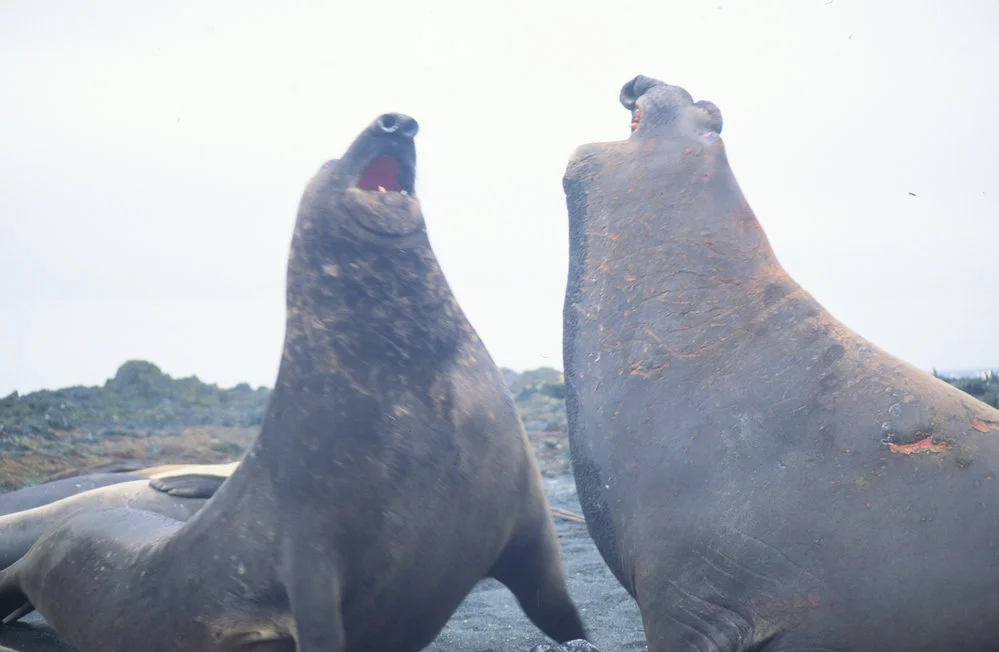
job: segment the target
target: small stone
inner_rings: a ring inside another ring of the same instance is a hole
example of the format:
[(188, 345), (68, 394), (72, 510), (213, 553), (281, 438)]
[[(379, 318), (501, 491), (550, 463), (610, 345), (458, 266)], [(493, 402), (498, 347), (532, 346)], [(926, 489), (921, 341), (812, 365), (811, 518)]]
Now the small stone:
[(540, 644), (532, 648), (529, 652), (599, 652), (599, 649), (583, 639), (575, 640), (559, 645)]

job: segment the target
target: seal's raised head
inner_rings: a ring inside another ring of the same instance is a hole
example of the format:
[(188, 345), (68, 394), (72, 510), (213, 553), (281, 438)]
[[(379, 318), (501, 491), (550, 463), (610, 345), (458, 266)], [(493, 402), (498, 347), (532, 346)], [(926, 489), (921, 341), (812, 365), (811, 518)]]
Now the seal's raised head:
[[(624, 140), (580, 145), (569, 163), (563, 181), (569, 215), (570, 261), (567, 301), (574, 309), (566, 312), (567, 354), (574, 345), (578, 314), (596, 315), (598, 310), (645, 319), (648, 312), (663, 309), (688, 333), (692, 323), (712, 324), (738, 303), (752, 302), (759, 293), (768, 292), (771, 298), (785, 294), (792, 289), (728, 164), (721, 135), (722, 113), (711, 101), (694, 101), (685, 89), (640, 75), (625, 83), (620, 92), (620, 103), (631, 112), (631, 135)], [(601, 346), (620, 346), (638, 336), (629, 331), (628, 322), (617, 320), (605, 328)], [(774, 281), (787, 282), (775, 289)]]
[[(300, 348), (292, 343), (304, 337), (310, 351), (319, 350), (324, 357), (344, 348), (366, 369), (374, 355), (408, 360), (400, 352), (411, 346), (433, 358), (452, 347), (461, 321), (451, 318), (459, 312), (430, 244), (420, 204), (415, 193), (416, 159), (414, 139), (419, 127), (415, 118), (399, 113), (385, 113), (376, 118), (356, 138), (341, 157), (323, 164), (306, 186), (301, 200), (288, 263), (287, 303), (289, 311), (287, 332), (292, 351)], [(301, 357), (308, 367), (316, 363), (314, 352)], [(328, 345), (316, 346), (329, 337)]]
[(661, 183), (665, 180), (656, 172), (668, 170), (670, 176), (677, 176), (676, 163), (683, 157), (687, 158), (682, 168), (693, 174), (704, 173), (717, 166), (727, 166), (722, 143), (719, 137), (722, 127), (721, 111), (713, 103), (706, 101), (694, 102), (687, 90), (640, 75), (625, 84), (620, 91), (620, 103), (631, 112), (631, 135), (627, 140), (583, 145), (578, 148), (569, 165), (565, 179), (567, 186), (573, 182), (599, 179), (617, 173), (633, 187), (636, 180), (631, 174), (631, 164), (640, 164), (643, 169), (642, 182)]
[(416, 162), (414, 138), (420, 128), (416, 120), (401, 113), (387, 113), (378, 117), (355, 139), (342, 158), (326, 162), (309, 183), (303, 196), (300, 214), (311, 221), (319, 219), (337, 237), (352, 239), (362, 238), (369, 241), (386, 244), (424, 230), (424, 223), (418, 200), (415, 196), (415, 178)]
[(709, 101), (694, 102), (689, 93), (681, 87), (670, 85), (645, 76), (639, 75), (625, 84), (620, 91), (620, 101), (632, 114), (631, 130), (639, 138), (658, 137), (683, 142), (694, 143), (696, 136), (714, 141), (722, 130), (722, 118), (719, 108)]

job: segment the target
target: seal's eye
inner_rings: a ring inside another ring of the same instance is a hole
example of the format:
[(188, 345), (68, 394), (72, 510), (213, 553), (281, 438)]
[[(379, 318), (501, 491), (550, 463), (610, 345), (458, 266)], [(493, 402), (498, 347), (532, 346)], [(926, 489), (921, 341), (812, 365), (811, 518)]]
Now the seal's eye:
[(632, 120), (630, 126), (631, 131), (634, 132), (638, 127), (640, 123), (641, 117), (641, 109), (636, 105), (632, 111)]

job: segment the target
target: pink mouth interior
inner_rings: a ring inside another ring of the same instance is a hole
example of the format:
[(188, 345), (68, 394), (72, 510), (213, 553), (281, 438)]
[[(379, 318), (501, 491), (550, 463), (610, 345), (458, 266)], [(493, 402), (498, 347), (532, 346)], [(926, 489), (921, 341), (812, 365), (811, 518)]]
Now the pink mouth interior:
[(380, 186), (388, 191), (401, 192), (402, 188), (396, 179), (400, 168), (397, 160), (388, 156), (383, 156), (378, 158), (369, 165), (357, 185), (361, 190), (375, 191)]

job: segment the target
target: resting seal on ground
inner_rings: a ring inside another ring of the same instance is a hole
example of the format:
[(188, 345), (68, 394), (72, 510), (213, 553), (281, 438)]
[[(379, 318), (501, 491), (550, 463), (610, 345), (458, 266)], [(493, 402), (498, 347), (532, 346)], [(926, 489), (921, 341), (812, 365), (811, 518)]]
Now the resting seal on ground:
[[(171, 485), (175, 482), (184, 483), (183, 492), (163, 491), (153, 486), (153, 481), (144, 478), (101, 487), (82, 492), (45, 505), (0, 516), (0, 569), (10, 566), (27, 553), (33, 544), (50, 529), (71, 515), (82, 513), (92, 513), (115, 507), (127, 507), (151, 511), (179, 521), (186, 521), (203, 506), (212, 493), (204, 494), (213, 480), (216, 490), (226, 478), (219, 476), (194, 476), (190, 478), (182, 475), (166, 479)], [(188, 492), (188, 486), (197, 486), (200, 490), (193, 495)]]
[(116, 509), (71, 516), (40, 539), (22, 559), (0, 574), (0, 614), (13, 613), (29, 601), (61, 635), (84, 652), (253, 649), (309, 652), (416, 651), (430, 643), (476, 582), (490, 576), (508, 586), (532, 621), (558, 643), (586, 636), (578, 614), (567, 592), (556, 534), (533, 453), (501, 374), (455, 301), (432, 250), (414, 189), (416, 120), (400, 114), (384, 114), (360, 134), (341, 159), (325, 164), (309, 183), (301, 201), (287, 269), (287, 316), (284, 352), (262, 429), (235, 471), (207, 504), (184, 524), (144, 510)]
[[(0, 569), (6, 568), (21, 558), (44, 533), (70, 515), (85, 512), (93, 512), (114, 507), (128, 507), (147, 510), (184, 522), (203, 506), (236, 467), (237, 462), (226, 464), (185, 465), (179, 464), (145, 468), (135, 472), (135, 479), (97, 487), (31, 508), (0, 516)], [(82, 476), (76, 479), (84, 483), (93, 476)]]
[(999, 411), (874, 346), (835, 319), (782, 269), (730, 169), (720, 135), (722, 115), (711, 102), (694, 102), (684, 89), (641, 76), (624, 85), (620, 100), (632, 113), (634, 131), (626, 141), (581, 146), (563, 176), (570, 226), (570, 264), (564, 311), (564, 363), (573, 472), (589, 529), (609, 567), (639, 604), (650, 652), (681, 650), (905, 650), (999, 650)]
[(175, 496), (209, 498), (222, 482), (231, 474), (237, 462), (222, 464), (170, 464), (131, 470), (127, 472), (95, 473), (66, 477), (0, 494), (0, 516), (31, 509), (52, 503), (68, 497), (102, 487), (142, 480), (147, 484), (151, 478), (153, 487)]

